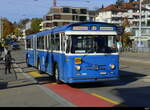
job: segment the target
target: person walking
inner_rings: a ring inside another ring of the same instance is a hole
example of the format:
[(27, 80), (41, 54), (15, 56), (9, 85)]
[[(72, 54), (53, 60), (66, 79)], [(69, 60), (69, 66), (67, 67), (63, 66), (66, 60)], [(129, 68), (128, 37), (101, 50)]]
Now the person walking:
[(3, 51), (2, 43), (0, 41), (0, 58), (1, 60), (1, 56)]
[(13, 61), (10, 50), (8, 50), (7, 54), (5, 56), (5, 74), (7, 74), (7, 72), (11, 73), (11, 72), (10, 69), (11, 71), (12, 59)]

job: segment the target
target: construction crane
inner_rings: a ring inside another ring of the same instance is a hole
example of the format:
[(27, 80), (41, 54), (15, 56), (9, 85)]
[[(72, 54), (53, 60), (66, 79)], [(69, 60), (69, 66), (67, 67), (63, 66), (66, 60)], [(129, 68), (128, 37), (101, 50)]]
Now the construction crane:
[[(53, 7), (56, 7), (57, 5), (57, 0), (53, 0)], [(88, 0), (84, 2), (90, 3), (90, 1)]]

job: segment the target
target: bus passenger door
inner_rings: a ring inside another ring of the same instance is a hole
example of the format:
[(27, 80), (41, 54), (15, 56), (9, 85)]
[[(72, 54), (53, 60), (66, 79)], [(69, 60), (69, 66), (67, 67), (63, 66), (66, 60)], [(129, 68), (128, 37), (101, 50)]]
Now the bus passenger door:
[(60, 63), (60, 68), (61, 66), (60, 71), (60, 78), (63, 80), (65, 80), (64, 65), (65, 65), (65, 53), (64, 55), (65, 51), (65, 34), (63, 33), (61, 33), (59, 34), (60, 38), (60, 56), (59, 57), (60, 61), (59, 59)]
[(52, 64), (53, 66), (52, 59), (52, 50), (51, 39), (51, 35), (49, 35), (47, 36), (46, 45), (47, 43), (46, 47), (47, 53), (45, 61), (46, 71), (48, 74), (52, 75)]

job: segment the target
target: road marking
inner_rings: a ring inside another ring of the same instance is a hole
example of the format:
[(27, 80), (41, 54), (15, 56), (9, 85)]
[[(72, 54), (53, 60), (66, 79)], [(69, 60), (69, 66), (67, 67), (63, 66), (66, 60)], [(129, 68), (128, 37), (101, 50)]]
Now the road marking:
[(42, 75), (38, 72), (28, 72), (31, 76), (36, 77), (42, 77)]
[(59, 84), (54, 84), (50, 83), (52, 84), (44, 84), (44, 86), (48, 88), (53, 91), (53, 92), (57, 94), (63, 98), (70, 102), (78, 107), (113, 107), (117, 105), (112, 103), (111, 103), (107, 101), (94, 96), (79, 89), (73, 88), (65, 84), (57, 85)]
[(101, 96), (95, 93), (92, 93), (90, 94), (99, 98), (109, 102), (113, 104), (119, 105), (120, 103), (112, 100), (108, 98)]

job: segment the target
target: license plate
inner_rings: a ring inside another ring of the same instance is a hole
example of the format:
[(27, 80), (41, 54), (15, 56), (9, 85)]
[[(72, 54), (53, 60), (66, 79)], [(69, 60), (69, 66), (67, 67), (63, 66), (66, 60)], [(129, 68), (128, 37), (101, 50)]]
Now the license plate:
[(104, 75), (105, 74), (107, 73), (105, 72), (100, 72), (100, 74)]

